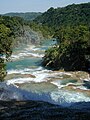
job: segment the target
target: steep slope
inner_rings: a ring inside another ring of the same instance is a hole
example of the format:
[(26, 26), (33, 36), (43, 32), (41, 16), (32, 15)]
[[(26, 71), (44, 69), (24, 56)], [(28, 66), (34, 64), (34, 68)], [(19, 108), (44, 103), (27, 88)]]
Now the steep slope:
[(90, 41), (90, 3), (86, 3), (82, 4), (76, 4), (78, 5), (73, 4), (62, 8), (56, 8), (58, 9), (51, 8), (33, 21), (37, 22), (36, 23), (48, 26), (48, 27), (53, 28), (51, 29), (55, 31), (54, 32), (53, 36), (57, 39), (57, 45), (50, 49), (46, 51), (45, 58), (44, 56), (43, 62), (44, 66), (51, 67), (54, 69), (63, 69), (68, 71), (69, 70), (88, 70), (88, 69), (90, 62)]
[(82, 24), (80, 23), (90, 25), (90, 2), (88, 3), (74, 5), (76, 4), (74, 4), (61, 8), (55, 8), (57, 9), (51, 8), (44, 13), (40, 16), (37, 17), (34, 21), (38, 23), (47, 25), (55, 29), (59, 28), (60, 26), (75, 25)]

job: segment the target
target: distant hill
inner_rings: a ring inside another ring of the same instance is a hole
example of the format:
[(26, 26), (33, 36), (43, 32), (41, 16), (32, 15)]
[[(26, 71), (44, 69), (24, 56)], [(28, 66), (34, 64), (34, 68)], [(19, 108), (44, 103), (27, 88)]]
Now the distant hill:
[(88, 3), (78, 4), (74, 4), (66, 6), (67, 7), (57, 8), (55, 9), (52, 7), (40, 16), (37, 17), (34, 21), (38, 23), (46, 25), (55, 29), (59, 28), (60, 26), (73, 25), (85, 24), (90, 26), (90, 2)]
[(39, 12), (32, 12), (20, 13), (15, 13), (11, 12), (13, 13), (7, 13), (3, 15), (6, 16), (11, 16), (11, 17), (15, 16), (22, 17), (24, 20), (29, 21), (33, 20), (37, 17), (43, 14)]

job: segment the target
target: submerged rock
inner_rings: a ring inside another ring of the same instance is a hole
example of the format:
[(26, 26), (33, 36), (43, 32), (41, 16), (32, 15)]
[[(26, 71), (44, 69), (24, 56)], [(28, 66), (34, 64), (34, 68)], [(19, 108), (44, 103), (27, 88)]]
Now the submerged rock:
[(24, 78), (28, 78), (28, 77), (32, 78), (36, 78), (34, 75), (30, 74), (23, 74), (15, 73), (17, 74), (14, 73), (12, 74), (10, 74), (5, 77), (5, 80), (7, 80), (15, 78), (21, 78), (19, 77)]

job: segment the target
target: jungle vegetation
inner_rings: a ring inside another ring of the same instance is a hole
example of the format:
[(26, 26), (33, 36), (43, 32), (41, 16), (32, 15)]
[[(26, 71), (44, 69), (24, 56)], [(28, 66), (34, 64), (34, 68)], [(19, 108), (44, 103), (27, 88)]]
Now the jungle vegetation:
[(87, 70), (90, 65), (90, 3), (85, 3), (83, 4), (74, 4), (61, 8), (57, 8), (55, 9), (52, 7), (40, 16), (38, 17), (34, 20), (36, 23), (48, 26), (53, 32), (53, 37), (57, 39), (57, 43), (54, 47), (50, 48), (47, 50), (43, 59), (43, 65), (55, 69), (74, 70)]
[(5, 61), (7, 61), (9, 57), (12, 53), (12, 49), (14, 40), (14, 38), (20, 34), (21, 32), (21, 27), (23, 24), (23, 20), (21, 18), (15, 17), (1, 16), (0, 17), (0, 80), (1, 82), (4, 78), (6, 74), (6, 69), (5, 65), (6, 67)]

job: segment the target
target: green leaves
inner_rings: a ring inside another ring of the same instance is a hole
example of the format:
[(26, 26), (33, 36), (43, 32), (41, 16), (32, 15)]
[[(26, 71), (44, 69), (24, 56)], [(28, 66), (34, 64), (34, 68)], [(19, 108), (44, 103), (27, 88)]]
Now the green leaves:
[(56, 30), (60, 28), (62, 26), (66, 27), (67, 26), (76, 26), (81, 24), (85, 25), (85, 24), (90, 26), (90, 2), (88, 3), (80, 4), (74, 5), (76, 4), (69, 5), (65, 7), (61, 8), (55, 8), (57, 9), (51, 8), (46, 12), (42, 14), (42, 15), (35, 19), (35, 22), (40, 23), (44, 24), (42, 25), (47, 25), (47, 26), (52, 28), (52, 29)]
[(6, 66), (3, 59), (1, 57), (0, 59), (0, 81), (4, 81), (3, 80), (6, 75)]
[(12, 18), (14, 17), (0, 16), (0, 80), (1, 82), (4, 78), (6, 74), (5, 63), (5, 59), (4, 61), (3, 55), (6, 59), (7, 61), (12, 52), (12, 45), (14, 41), (13, 42), (13, 37), (17, 36), (17, 35), (21, 34), (22, 30), (21, 32), (21, 27), (23, 24), (23, 22), (21, 18), (16, 17)]
[[(11, 38), (11, 30), (4, 25), (5, 24), (0, 24), (0, 55), (3, 56), (3, 55), (6, 56), (7, 59), (11, 53), (11, 46), (12, 42), (10, 36)], [(4, 62), (4, 59), (2, 58), (0, 58), (0, 80), (1, 82), (4, 78), (6, 74), (6, 70), (5, 67), (6, 66)]]
[(53, 36), (57, 38), (58, 45), (54, 48), (55, 47), (48, 49), (50, 50), (47, 50), (44, 58), (44, 62), (43, 62), (44, 64), (50, 66), (48, 67), (52, 67), (56, 69), (59, 69), (63, 68), (65, 70), (82, 70), (86, 69), (86, 65), (85, 67), (86, 61), (87, 61), (85, 57), (87, 53), (90, 53), (90, 52), (87, 52), (88, 50), (90, 38), (90, 32), (88, 27), (84, 25), (80, 25), (78, 26), (74, 26), (70, 27), (72, 26), (63, 27), (56, 31), (55, 35)]
[(11, 50), (9, 49), (11, 49), (10, 45), (11, 47), (12, 41), (10, 37), (11, 37), (11, 30), (4, 25), (5, 24), (0, 24), (0, 54), (6, 54), (6, 56), (10, 54), (9, 53), (11, 54)]

